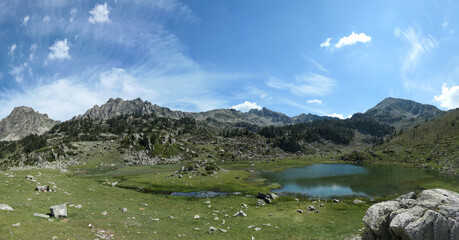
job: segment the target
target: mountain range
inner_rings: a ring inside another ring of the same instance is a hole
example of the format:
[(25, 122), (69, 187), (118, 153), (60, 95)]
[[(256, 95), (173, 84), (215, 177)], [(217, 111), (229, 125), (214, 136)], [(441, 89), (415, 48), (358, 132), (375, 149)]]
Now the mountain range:
[[(213, 122), (227, 126), (237, 126), (241, 127), (248, 126), (262, 127), (269, 126), (282, 126), (294, 124), (311, 122), (322, 119), (332, 119), (331, 117), (314, 115), (315, 114), (301, 114), (294, 117), (290, 117), (283, 113), (270, 110), (266, 108), (258, 109), (253, 109), (248, 112), (243, 112), (233, 109), (217, 109), (199, 113), (176, 111), (165, 107), (161, 107), (139, 98), (131, 100), (124, 100), (120, 98), (115, 99), (111, 98), (104, 104), (100, 106), (96, 105), (83, 114), (73, 117), (72, 120), (77, 120), (88, 119), (93, 120), (97, 119), (106, 120), (119, 116), (128, 115), (153, 115), (159, 117), (174, 119), (180, 119), (185, 117), (192, 118), (199, 121), (206, 121)], [(380, 122), (391, 125), (397, 129), (410, 128), (415, 124), (440, 115), (445, 113), (434, 106), (423, 104), (408, 100), (393, 98), (386, 98), (374, 107), (365, 112), (364, 115), (372, 118)], [(0, 121), (0, 140), (18, 140), (30, 134), (43, 134), (59, 122), (51, 119), (47, 115), (36, 112), (31, 108), (27, 107), (16, 107), (10, 115)]]

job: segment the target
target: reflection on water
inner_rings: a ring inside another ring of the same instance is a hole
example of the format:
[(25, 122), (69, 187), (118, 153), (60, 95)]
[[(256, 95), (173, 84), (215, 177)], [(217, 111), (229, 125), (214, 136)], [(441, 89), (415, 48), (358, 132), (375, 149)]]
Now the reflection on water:
[(304, 186), (293, 183), (288, 183), (280, 189), (273, 190), (276, 192), (300, 193), (305, 193), (308, 195), (317, 197), (321, 197), (325, 198), (333, 196), (343, 196), (354, 195), (358, 196), (369, 197), (368, 195), (362, 192), (356, 192), (352, 190), (349, 186), (344, 186), (336, 184), (326, 185), (308, 186)]
[(282, 187), (273, 191), (280, 193), (284, 192), (287, 193), (302, 194), (317, 197), (325, 198), (335, 196), (355, 195), (369, 197), (383, 196), (393, 194), (399, 194), (411, 191), (418, 191), (421, 183), (427, 183), (439, 180), (451, 182), (459, 182), (459, 177), (455, 176), (444, 176), (438, 173), (415, 168), (409, 168), (397, 166), (373, 166), (365, 167), (346, 164), (314, 164), (306, 167), (297, 168), (286, 170), (282, 172), (266, 173), (261, 173), (261, 177), (266, 178), (271, 183), (280, 183)]

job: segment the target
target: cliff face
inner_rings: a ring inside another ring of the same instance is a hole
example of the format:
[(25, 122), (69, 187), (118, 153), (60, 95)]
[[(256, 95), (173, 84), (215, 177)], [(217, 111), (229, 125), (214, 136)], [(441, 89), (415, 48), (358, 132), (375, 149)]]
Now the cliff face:
[(46, 114), (42, 114), (33, 110), (32, 108), (22, 106), (14, 108), (10, 115), (0, 121), (0, 140), (7, 141), (18, 140), (30, 134), (36, 134), (40, 135), (44, 133), (50, 129), (59, 122), (49, 118)]

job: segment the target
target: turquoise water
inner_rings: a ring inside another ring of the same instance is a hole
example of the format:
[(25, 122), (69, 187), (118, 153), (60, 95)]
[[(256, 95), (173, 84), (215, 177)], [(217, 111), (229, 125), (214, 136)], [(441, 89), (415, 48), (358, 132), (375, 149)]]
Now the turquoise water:
[(359, 166), (347, 164), (314, 164), (309, 166), (291, 169), (280, 172), (275, 172), (261, 173), (261, 177), (266, 179), (271, 183), (280, 183), (282, 187), (273, 191), (280, 193), (297, 194), (301, 194), (313, 197), (318, 197), (325, 198), (354, 195), (367, 197), (371, 198), (376, 197), (422, 190), (419, 186), (423, 183), (427, 183), (437, 181), (441, 181), (455, 184), (459, 184), (459, 177), (446, 175), (435, 172), (417, 168), (412, 168), (396, 166)]

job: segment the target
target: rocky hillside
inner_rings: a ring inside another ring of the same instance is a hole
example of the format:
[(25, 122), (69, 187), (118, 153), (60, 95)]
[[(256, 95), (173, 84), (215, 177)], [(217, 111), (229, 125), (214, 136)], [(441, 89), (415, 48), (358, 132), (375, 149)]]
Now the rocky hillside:
[(393, 126), (397, 129), (406, 129), (410, 128), (418, 123), (425, 121), (427, 119), (431, 119), (443, 114), (445, 111), (440, 110), (434, 106), (419, 103), (409, 100), (394, 98), (389, 97), (385, 99), (378, 104), (374, 107), (366, 111), (364, 114), (377, 120), (380, 122), (389, 124)]
[(59, 122), (49, 118), (46, 114), (42, 114), (33, 110), (32, 108), (23, 106), (14, 108), (10, 115), (0, 121), (0, 140), (5, 141), (18, 140), (28, 135), (32, 134), (36, 134), (40, 135), (44, 133), (50, 129)]
[(123, 99), (119, 98), (114, 99), (110, 98), (106, 103), (100, 106), (96, 105), (92, 108), (88, 110), (82, 115), (73, 118), (76, 119), (101, 119), (106, 120), (117, 116), (126, 115), (149, 115), (153, 114), (159, 117), (178, 119), (187, 116), (187, 113), (179, 111), (173, 111), (168, 108), (162, 107), (143, 100), (139, 98), (133, 100), (125, 101)]

